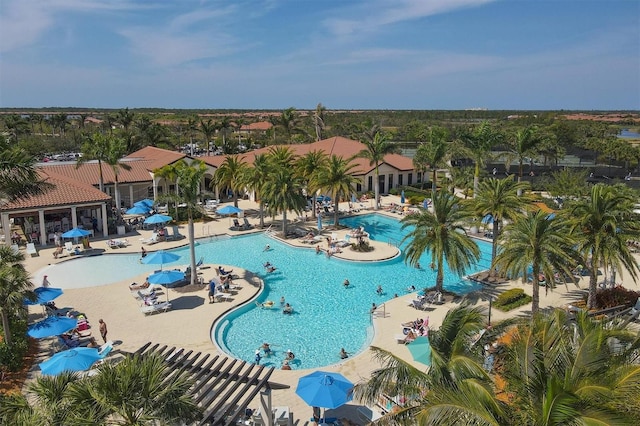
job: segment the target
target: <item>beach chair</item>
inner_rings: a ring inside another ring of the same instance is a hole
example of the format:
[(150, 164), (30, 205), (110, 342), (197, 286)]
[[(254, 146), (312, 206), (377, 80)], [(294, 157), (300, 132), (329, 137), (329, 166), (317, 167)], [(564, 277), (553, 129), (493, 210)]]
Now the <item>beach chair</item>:
[(102, 359), (106, 358), (108, 354), (112, 351), (113, 347), (113, 341), (109, 340), (104, 344), (99, 347), (98, 352), (99, 355), (101, 359)]
[(171, 309), (171, 303), (169, 302), (162, 302), (151, 305), (144, 305), (140, 307), (141, 312), (146, 315), (152, 315), (156, 313), (163, 312), (165, 312)]
[(244, 229), (247, 230), (253, 229), (253, 225), (251, 225), (246, 217), (243, 218)]
[(159, 242), (158, 238), (158, 234), (154, 232), (155, 233), (152, 233), (151, 237), (147, 239), (143, 239), (142, 238), (141, 243), (147, 245), (151, 245), (155, 244)]
[(234, 225), (229, 229), (236, 231), (242, 230), (242, 228), (237, 218), (232, 220)]
[(26, 248), (26, 253), (30, 254), (32, 256), (30, 257), (38, 256), (38, 252), (36, 248), (34, 243), (27, 243)]
[(14, 254), (18, 254), (20, 251), (19, 245), (17, 244), (12, 244), (11, 247), (11, 249)]

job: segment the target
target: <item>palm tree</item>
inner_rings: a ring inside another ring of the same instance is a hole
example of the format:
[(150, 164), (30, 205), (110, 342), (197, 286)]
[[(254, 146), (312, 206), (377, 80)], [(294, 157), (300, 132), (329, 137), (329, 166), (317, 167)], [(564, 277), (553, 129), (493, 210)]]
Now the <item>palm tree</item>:
[(528, 183), (524, 182), (515, 182), (511, 176), (503, 179), (490, 178), (482, 182), (477, 189), (477, 197), (470, 201), (470, 205), (476, 216), (483, 218), (488, 215), (491, 215), (493, 221), (492, 254), (492, 266), (497, 253), (497, 239), (501, 233), (501, 227), (503, 220), (514, 220), (523, 214), (525, 210), (530, 204), (532, 200), (528, 197), (519, 196), (520, 193), (529, 187)]
[(239, 157), (236, 155), (232, 155), (227, 157), (216, 171), (211, 184), (222, 190), (227, 189), (231, 189), (233, 196), (233, 202), (235, 207), (238, 207), (238, 192), (244, 189), (243, 180), (242, 178), (248, 167), (248, 164), (244, 161), (244, 157)]
[(334, 224), (336, 228), (339, 226), (339, 212), (338, 205), (341, 198), (348, 198), (354, 189), (356, 179), (353, 175), (356, 164), (350, 162), (350, 161), (336, 155), (332, 155), (324, 168), (319, 169), (316, 177), (312, 186), (318, 188), (331, 194), (331, 196), (335, 203), (334, 210)]
[(116, 120), (122, 127), (126, 132), (131, 126), (135, 120), (135, 113), (130, 111), (128, 107), (120, 110), (116, 113)]
[(33, 196), (43, 194), (55, 186), (45, 181), (38, 172), (35, 159), (21, 148), (11, 145), (6, 137), (0, 135), (0, 209), (5, 203), (29, 198)]
[(451, 271), (462, 276), (468, 268), (480, 258), (480, 250), (472, 238), (466, 235), (463, 226), (464, 222), (469, 219), (471, 212), (461, 206), (457, 198), (446, 192), (439, 192), (433, 199), (433, 213), (423, 209), (420, 213), (406, 216), (402, 221), (402, 228), (413, 227), (402, 241), (409, 241), (406, 252), (406, 260), (413, 266), (419, 263), (420, 257), (428, 250), (431, 255), (431, 263), (437, 270), (435, 290), (443, 292), (444, 268), (445, 258)]
[(313, 117), (314, 124), (316, 136), (316, 141), (322, 140), (323, 132), (325, 128), (324, 114), (326, 110), (322, 103), (318, 103), (315, 110)]
[(199, 123), (200, 125), (199, 130), (203, 135), (205, 139), (206, 145), (207, 155), (210, 155), (210, 147), (211, 141), (215, 134), (216, 128), (216, 124), (209, 118), (206, 122), (202, 118)]
[(501, 249), (494, 263), (496, 269), (512, 277), (522, 276), (524, 282), (531, 270), (533, 295), (532, 306), (532, 313), (536, 314), (539, 309), (539, 297), (540, 275), (544, 276), (546, 282), (545, 290), (555, 287), (561, 277), (562, 283), (566, 277), (572, 277), (572, 271), (579, 260), (579, 253), (574, 249), (575, 241), (570, 235), (570, 225), (564, 218), (558, 217), (549, 220), (548, 214), (539, 210), (534, 213), (518, 217), (515, 221), (506, 227), (499, 241)]
[(176, 165), (177, 185), (177, 203), (184, 204), (187, 211), (188, 223), (188, 234), (191, 268), (191, 274), (190, 281), (193, 286), (197, 281), (197, 273), (195, 252), (194, 227), (194, 211), (202, 211), (198, 202), (201, 184), (207, 171), (206, 165), (199, 160), (195, 160), (190, 164), (183, 160)]
[(81, 147), (82, 155), (77, 158), (76, 163), (76, 168), (80, 167), (85, 163), (92, 160), (97, 160), (99, 173), (99, 188), (103, 193), (105, 189), (104, 184), (104, 179), (102, 163), (106, 161), (110, 147), (110, 140), (111, 142), (110, 136), (97, 132), (92, 135), (86, 137), (86, 140)]
[(384, 157), (388, 154), (399, 152), (399, 148), (394, 144), (387, 141), (386, 136), (381, 132), (379, 131), (374, 134), (373, 139), (363, 141), (366, 148), (361, 151), (357, 156), (369, 160), (369, 165), (374, 167), (375, 172), (374, 177), (374, 190), (375, 196), (374, 209), (379, 210), (379, 164), (384, 161)]
[(226, 154), (229, 154), (229, 148), (227, 144), (226, 138), (228, 130), (233, 127), (232, 126), (231, 122), (228, 117), (223, 117), (221, 121), (218, 124), (217, 128), (221, 131), (223, 140), (222, 145), (223, 152)]
[[(180, 163), (174, 163), (172, 164), (168, 164), (158, 169), (153, 170), (154, 177), (162, 178), (169, 183), (175, 184), (175, 193), (177, 197), (179, 191), (177, 183), (178, 177), (178, 168)], [(177, 201), (170, 196), (168, 197), (168, 202), (175, 202), (175, 211), (176, 218), (178, 218), (178, 206), (179, 202), (174, 201)]]
[(468, 341), (484, 327), (484, 319), (481, 310), (464, 306), (448, 310), (439, 330), (430, 330), (429, 339), (431, 350), (431, 366), (426, 373), (391, 353), (376, 347), (371, 347), (375, 359), (381, 363), (382, 367), (374, 371), (368, 381), (355, 385), (354, 396), (359, 400), (372, 405), (384, 394), (397, 395), (406, 397), (406, 404), (381, 418), (377, 423), (406, 425), (425, 424), (443, 425), (458, 424), (491, 425), (504, 425), (508, 421), (504, 411), (505, 406), (497, 400), (492, 389), (491, 379), (483, 369), (481, 361), (471, 350)]
[(306, 204), (306, 199), (303, 193), (304, 183), (302, 176), (295, 172), (293, 165), (293, 153), (287, 148), (278, 147), (270, 150), (268, 156), (271, 172), (269, 178), (264, 184), (263, 188), (264, 201), (268, 206), (267, 211), (273, 216), (279, 213), (283, 213), (282, 230), (283, 236), (286, 236), (287, 224), (287, 212), (293, 210), (300, 215)]
[(306, 189), (307, 195), (312, 197), (313, 208), (312, 215), (315, 219), (315, 205), (316, 199), (315, 194), (318, 189), (315, 183), (318, 172), (326, 167), (328, 159), (327, 155), (322, 151), (313, 150), (298, 158), (295, 163), (295, 168), (297, 173), (302, 176), (306, 184)]
[(525, 157), (529, 157), (535, 155), (537, 152), (537, 148), (543, 140), (537, 136), (537, 128), (530, 126), (517, 130), (514, 135), (514, 139), (510, 143), (511, 154), (508, 156), (510, 160), (513, 156), (517, 159), (519, 167), (518, 170), (518, 181), (521, 181), (523, 174), (523, 164)]
[(577, 424), (620, 425), (636, 424), (640, 411), (638, 405), (640, 398), (640, 367), (634, 361), (633, 351), (640, 344), (637, 334), (614, 325), (594, 320), (585, 313), (577, 313), (575, 321), (570, 321), (564, 310), (555, 310), (551, 315), (537, 315), (519, 324), (510, 342), (506, 343), (505, 350), (496, 354), (496, 365), (500, 365), (500, 374), (504, 379), (505, 391), (510, 397), (510, 423), (545, 426)]
[(474, 198), (478, 190), (480, 173), (480, 169), (484, 165), (493, 146), (499, 143), (501, 136), (498, 132), (494, 131), (488, 122), (484, 121), (472, 131), (467, 133), (462, 136), (462, 146), (459, 152), (465, 153), (473, 159), (475, 165), (474, 180)]
[(639, 268), (626, 242), (630, 240), (638, 240), (640, 236), (640, 222), (633, 210), (635, 202), (634, 198), (614, 187), (597, 184), (591, 188), (590, 197), (586, 200), (577, 202), (571, 209), (571, 214), (573, 221), (572, 231), (578, 243), (579, 250), (582, 254), (589, 274), (589, 289), (587, 305), (590, 309), (594, 307), (597, 288), (598, 271), (601, 266), (613, 268), (618, 271), (627, 270), (635, 282)]
[(448, 133), (446, 129), (436, 126), (431, 126), (427, 133), (426, 142), (420, 144), (413, 160), (414, 166), (418, 169), (424, 169), (426, 165), (431, 169), (432, 175), (432, 198), (435, 197), (437, 186), (437, 169), (444, 166), (449, 159), (451, 154), (451, 149), (450, 145), (447, 141), (448, 137)]
[(24, 256), (22, 252), (16, 253), (9, 245), (0, 245), (0, 299), (2, 302), (0, 305), (0, 315), (2, 319), (2, 327), (4, 334), (4, 340), (10, 347), (12, 340), (10, 317), (21, 311), (23, 308), (25, 298), (29, 300), (34, 300), (36, 295), (32, 292), (33, 286), (23, 264)]
[(260, 228), (264, 228), (264, 209), (263, 188), (264, 184), (268, 178), (271, 170), (267, 154), (259, 154), (255, 156), (252, 166), (246, 168), (244, 175), (241, 180), (244, 186), (255, 192), (255, 196), (259, 203)]
[(121, 138), (111, 135), (107, 136), (108, 149), (104, 160), (111, 168), (114, 174), (114, 190), (116, 209), (118, 217), (120, 217), (121, 208), (119, 186), (119, 177), (120, 169), (130, 170), (132, 166), (120, 161), (126, 155), (127, 151), (126, 142)]

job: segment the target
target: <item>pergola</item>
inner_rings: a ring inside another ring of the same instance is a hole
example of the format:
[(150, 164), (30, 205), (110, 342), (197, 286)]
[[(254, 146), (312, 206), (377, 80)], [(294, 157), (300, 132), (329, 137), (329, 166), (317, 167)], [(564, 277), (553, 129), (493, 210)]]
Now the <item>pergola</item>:
[[(245, 416), (245, 412), (255, 397), (259, 395), (260, 412), (267, 413), (272, 411), (271, 400), (271, 390), (288, 389), (290, 386), (267, 381), (275, 369), (271, 367), (262, 366), (218, 355), (196, 353), (181, 348), (162, 346), (149, 342), (133, 353), (142, 356), (153, 354), (159, 354), (177, 372), (185, 372), (194, 381), (189, 393), (203, 410), (204, 417), (197, 425), (237, 425), (239, 419)], [(264, 421), (269, 426), (270, 420), (267, 416)]]

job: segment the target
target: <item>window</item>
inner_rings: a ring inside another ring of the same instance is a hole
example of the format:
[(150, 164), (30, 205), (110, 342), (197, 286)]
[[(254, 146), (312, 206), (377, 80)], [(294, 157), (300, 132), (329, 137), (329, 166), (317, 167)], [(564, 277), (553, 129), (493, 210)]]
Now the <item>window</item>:
[(417, 174), (417, 183), (421, 183), (422, 181), (422, 174), (423, 173), (419, 172)]
[(398, 186), (402, 186), (403, 184), (403, 174), (399, 174), (398, 177)]
[(393, 174), (389, 174), (388, 177), (388, 190), (391, 190), (393, 187), (393, 180), (394, 182), (393, 176), (394, 176)]
[(408, 173), (407, 185), (411, 185), (413, 182), (413, 175), (412, 173)]
[(358, 193), (362, 191), (362, 185), (361, 183), (357, 183), (356, 186), (356, 192), (358, 192)]
[(374, 177), (370, 176), (368, 178), (368, 187), (367, 191), (372, 191), (373, 189), (373, 178)]

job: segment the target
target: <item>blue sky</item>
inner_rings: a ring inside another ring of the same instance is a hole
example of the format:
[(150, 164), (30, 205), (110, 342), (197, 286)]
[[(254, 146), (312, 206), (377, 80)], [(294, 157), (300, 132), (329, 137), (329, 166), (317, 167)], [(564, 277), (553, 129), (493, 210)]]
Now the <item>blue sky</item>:
[(330, 109), (461, 109), (479, 107), (498, 109), (640, 109), (640, 0), (255, 0), (251, 1), (165, 0), (1, 0), (0, 5), (0, 107), (88, 107), (119, 108), (130, 107), (274, 109), (310, 109), (320, 102)]

